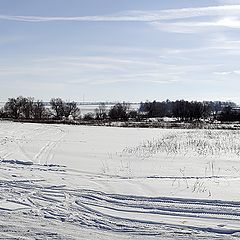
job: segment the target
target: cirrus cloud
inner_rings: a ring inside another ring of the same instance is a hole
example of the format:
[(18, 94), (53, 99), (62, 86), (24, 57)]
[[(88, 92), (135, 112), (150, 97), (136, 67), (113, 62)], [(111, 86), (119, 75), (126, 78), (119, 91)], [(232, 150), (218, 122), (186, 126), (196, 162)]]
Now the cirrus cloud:
[(233, 16), (237, 17), (240, 13), (240, 5), (224, 5), (220, 6), (215, 6), (192, 8), (186, 8), (165, 10), (151, 11), (128, 11), (107, 15), (83, 16), (34, 16), (12, 15), (0, 15), (0, 20), (18, 21), (29, 22), (37, 22), (60, 21), (81, 21), (85, 22), (98, 21), (133, 21), (148, 22), (163, 21), (177, 19), (191, 18), (209, 16), (221, 17), (226, 16)]

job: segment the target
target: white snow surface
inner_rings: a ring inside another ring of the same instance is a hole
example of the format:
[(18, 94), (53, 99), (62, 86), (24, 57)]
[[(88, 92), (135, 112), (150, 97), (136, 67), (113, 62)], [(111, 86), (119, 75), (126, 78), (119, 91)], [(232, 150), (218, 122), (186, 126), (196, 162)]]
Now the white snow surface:
[(240, 239), (240, 132), (228, 130), (198, 130), (148, 129), (84, 126), (17, 123), (2, 121), (0, 127), (0, 239), (165, 239)]

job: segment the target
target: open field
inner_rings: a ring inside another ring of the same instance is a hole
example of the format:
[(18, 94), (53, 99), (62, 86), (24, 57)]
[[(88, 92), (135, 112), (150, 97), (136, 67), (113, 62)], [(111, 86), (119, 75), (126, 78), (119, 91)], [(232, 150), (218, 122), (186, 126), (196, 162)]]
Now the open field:
[(62, 125), (52, 125), (6, 122), (2, 121), (0, 125), (0, 186), (1, 190), (0, 203), (0, 239), (157, 239), (239, 239), (240, 233), (240, 132), (229, 130), (199, 130), (126, 128)]

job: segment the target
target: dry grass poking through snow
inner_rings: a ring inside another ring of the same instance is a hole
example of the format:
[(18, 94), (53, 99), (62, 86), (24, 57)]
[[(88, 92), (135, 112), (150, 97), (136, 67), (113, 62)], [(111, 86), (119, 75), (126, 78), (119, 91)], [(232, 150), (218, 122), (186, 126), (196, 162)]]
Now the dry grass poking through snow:
[(126, 147), (123, 151), (123, 155), (132, 155), (136, 156), (140, 158), (148, 158), (156, 154), (160, 153), (164, 153), (170, 155), (177, 155), (206, 156), (221, 156), (225, 155), (229, 156), (238, 157), (240, 156), (240, 131), (221, 131), (205, 130), (203, 131), (195, 130), (193, 131), (184, 131), (180, 134), (175, 132), (166, 134), (159, 139), (154, 138), (150, 140), (143, 141), (142, 143), (137, 146), (133, 147)]

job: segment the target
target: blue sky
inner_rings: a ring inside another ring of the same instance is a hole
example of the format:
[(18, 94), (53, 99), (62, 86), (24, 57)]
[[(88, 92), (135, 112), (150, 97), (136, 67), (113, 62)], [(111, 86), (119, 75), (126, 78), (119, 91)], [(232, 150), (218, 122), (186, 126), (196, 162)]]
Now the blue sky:
[(191, 0), (162, 1), (156, 0), (20, 0), (0, 0), (0, 67), (1, 101), (6, 101), (8, 97), (15, 97), (19, 95), (34, 96), (39, 99), (48, 100), (52, 97), (60, 97), (66, 100), (84, 101), (130, 101), (135, 102), (149, 100), (183, 99), (194, 100), (230, 100), (240, 103), (240, 10), (240, 0), (215, 0), (210, 1), (204, 0), (199, 1)]

